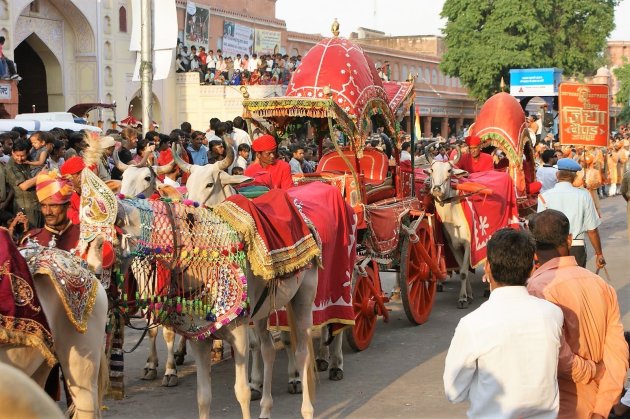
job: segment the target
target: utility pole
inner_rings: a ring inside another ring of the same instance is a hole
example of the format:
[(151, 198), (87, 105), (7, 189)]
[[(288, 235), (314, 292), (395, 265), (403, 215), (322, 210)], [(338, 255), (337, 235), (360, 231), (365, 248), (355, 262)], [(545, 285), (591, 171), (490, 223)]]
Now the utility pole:
[(152, 30), (151, 26), (152, 18), (152, 13), (151, 6), (152, 0), (141, 0), (141, 63), (140, 67), (141, 87), (142, 113), (142, 130), (144, 136), (152, 123), (152, 84), (153, 74), (152, 51)]

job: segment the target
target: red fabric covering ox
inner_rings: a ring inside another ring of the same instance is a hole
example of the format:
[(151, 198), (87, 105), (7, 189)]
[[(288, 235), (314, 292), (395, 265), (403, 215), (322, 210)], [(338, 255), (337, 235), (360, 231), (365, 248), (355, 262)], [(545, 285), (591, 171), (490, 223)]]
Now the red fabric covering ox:
[(54, 344), (51, 332), (40, 303), (36, 294), (32, 278), (26, 262), (19, 252), (6, 229), (0, 227), (0, 344), (22, 345), (32, 347), (39, 350), (50, 366), (55, 365)]
[[(353, 210), (345, 201), (336, 187), (318, 182), (313, 182), (287, 191), (292, 200), (297, 200), (303, 213), (313, 224), (317, 232), (322, 245), (322, 260), (323, 266), (318, 271), (318, 286), (313, 311), (313, 325), (318, 328), (332, 323), (334, 334), (339, 331), (345, 326), (354, 324), (354, 316), (351, 297), (351, 285), (352, 273), (356, 257), (356, 224)], [(286, 311), (280, 310), (278, 316), (270, 315), (270, 324), (287, 329)]]
[(261, 196), (251, 200), (241, 195), (234, 195), (212, 209), (242, 236), (247, 245), (247, 254), (253, 273), (267, 280), (279, 277), (291, 273), (308, 265), (314, 257), (319, 256), (320, 252), (316, 242), (297, 209), (285, 191), (274, 189)]
[[(518, 228), (518, 208), (514, 186), (512, 180), (508, 174), (502, 172), (488, 171), (470, 174), (467, 178), (462, 178), (461, 183), (472, 182), (483, 185), (493, 191), (492, 195), (478, 194), (470, 196), (462, 200), (462, 206), (471, 237), (471, 253), (470, 260), (471, 266), (476, 267), (485, 261), (487, 249), (486, 245), (492, 234), (500, 228), (509, 227)], [(460, 196), (466, 193), (460, 190)]]

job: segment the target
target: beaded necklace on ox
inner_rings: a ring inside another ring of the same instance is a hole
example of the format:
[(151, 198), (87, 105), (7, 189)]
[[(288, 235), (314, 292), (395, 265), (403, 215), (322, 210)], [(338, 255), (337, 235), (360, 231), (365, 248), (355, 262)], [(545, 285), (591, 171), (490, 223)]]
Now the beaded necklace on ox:
[(140, 218), (139, 235), (130, 249), (131, 271), (137, 282), (138, 288), (135, 297), (137, 307), (149, 310), (158, 322), (176, 327), (180, 333), (190, 338), (203, 339), (245, 312), (247, 305), (247, 285), (244, 269), (246, 265), (244, 247), (237, 233), (210, 209), (159, 200), (125, 199), (120, 201), (121, 207), (126, 213), (137, 211)]

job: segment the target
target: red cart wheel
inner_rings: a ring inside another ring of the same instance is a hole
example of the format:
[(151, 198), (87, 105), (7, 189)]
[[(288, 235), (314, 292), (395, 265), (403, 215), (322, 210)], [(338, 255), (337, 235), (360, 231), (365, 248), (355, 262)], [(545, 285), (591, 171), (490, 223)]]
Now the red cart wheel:
[(422, 324), (428, 320), (433, 306), (437, 287), (437, 280), (422, 256), (420, 249), (423, 248), (431, 259), (437, 258), (437, 253), (430, 226), (427, 220), (422, 220), (416, 231), (418, 242), (412, 243), (409, 237), (404, 237), (401, 253), (400, 288), (402, 300), (405, 313), (410, 322), (417, 324)]
[(367, 277), (355, 272), (353, 279), (353, 285), (352, 296), (355, 325), (351, 328), (350, 333), (346, 333), (348, 343), (353, 350), (358, 351), (365, 350), (370, 344), (374, 334), (376, 327), (378, 307), (380, 295), (375, 295), (375, 290), (380, 289), (380, 280), (377, 262), (371, 261), (365, 269)]

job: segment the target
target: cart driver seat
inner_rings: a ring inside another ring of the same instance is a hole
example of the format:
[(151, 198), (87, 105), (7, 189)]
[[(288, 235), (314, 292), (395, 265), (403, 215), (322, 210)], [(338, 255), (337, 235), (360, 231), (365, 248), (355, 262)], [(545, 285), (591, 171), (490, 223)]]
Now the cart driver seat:
[[(363, 156), (359, 159), (360, 171), (357, 165), (357, 161), (353, 150), (347, 147), (342, 147), (341, 150), (348, 161), (356, 172), (362, 174), (366, 192), (366, 201), (368, 204), (396, 196), (395, 189), (391, 175), (389, 175), (389, 162), (387, 156), (382, 151), (372, 148), (367, 148), (363, 150)], [(336, 151), (332, 151), (322, 156), (316, 170), (316, 173), (327, 172), (340, 172), (349, 173), (350, 169), (347, 164)]]

